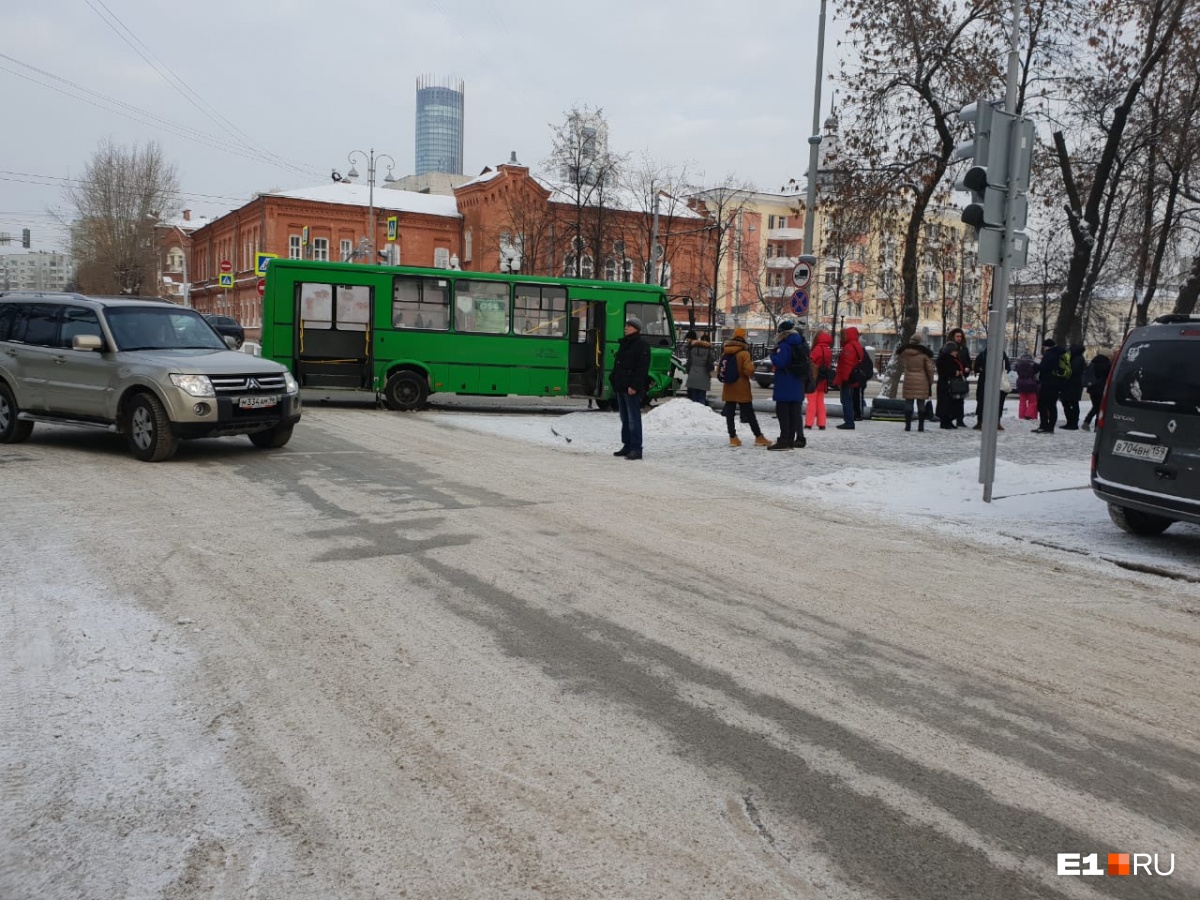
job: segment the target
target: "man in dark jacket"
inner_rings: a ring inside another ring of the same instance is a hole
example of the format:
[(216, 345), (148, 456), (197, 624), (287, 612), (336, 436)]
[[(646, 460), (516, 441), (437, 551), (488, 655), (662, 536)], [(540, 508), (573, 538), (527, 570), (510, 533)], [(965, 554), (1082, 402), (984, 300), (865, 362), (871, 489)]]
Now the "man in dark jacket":
[(1066, 352), (1066, 348), (1057, 346), (1053, 339), (1047, 338), (1043, 344), (1043, 352), (1038, 368), (1038, 401), (1039, 427), (1032, 433), (1053, 434), (1057, 420), (1057, 408), (1062, 388), (1066, 381), (1059, 373), (1061, 356)]
[(1084, 387), (1088, 394), (1091, 402), (1091, 406), (1081, 426), (1082, 430), (1089, 431), (1092, 420), (1097, 417), (1111, 366), (1110, 351), (1099, 350), (1088, 365), (1084, 377)]
[(1080, 407), (1083, 391), (1084, 370), (1086, 366), (1085, 355), (1085, 348), (1079, 344), (1070, 346), (1071, 374), (1062, 387), (1060, 397), (1064, 414), (1065, 422), (1063, 426), (1063, 430), (1078, 430), (1079, 424)]
[(622, 447), (612, 455), (630, 460), (642, 460), (643, 446), (641, 414), (642, 396), (648, 389), (651, 356), (649, 346), (641, 337), (642, 322), (631, 315), (626, 321), (623, 337), (619, 343), (610, 377), (610, 381), (620, 414)]
[[(986, 381), (987, 349), (986, 346), (975, 358), (972, 364), (972, 369), (978, 377), (976, 392), (976, 408), (975, 412), (976, 424), (972, 427), (976, 430), (982, 430), (982, 414), (986, 395), (985, 390)], [(1007, 354), (1003, 352), (1002, 365), (1000, 376), (1001, 380), (999, 410), (998, 415), (1002, 421), (1004, 406), (1008, 393), (1005, 379), (1010, 367), (1010, 362)], [(1002, 424), (998, 424), (998, 430), (1004, 430)]]

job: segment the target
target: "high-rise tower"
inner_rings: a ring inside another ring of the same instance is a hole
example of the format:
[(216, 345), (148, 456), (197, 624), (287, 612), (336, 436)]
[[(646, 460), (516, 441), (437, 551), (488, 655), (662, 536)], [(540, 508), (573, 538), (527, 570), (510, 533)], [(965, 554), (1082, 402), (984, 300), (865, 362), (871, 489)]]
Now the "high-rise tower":
[(415, 174), (435, 173), (463, 174), (464, 82), (460, 79), (456, 81), (449, 78), (437, 81), (428, 75), (417, 78), (415, 146)]

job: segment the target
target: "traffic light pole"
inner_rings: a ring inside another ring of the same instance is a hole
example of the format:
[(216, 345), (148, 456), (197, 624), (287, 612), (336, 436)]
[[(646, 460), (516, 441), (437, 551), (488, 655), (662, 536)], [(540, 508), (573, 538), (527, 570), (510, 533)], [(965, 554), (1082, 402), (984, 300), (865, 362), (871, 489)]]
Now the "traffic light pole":
[[(816, 61), (812, 133), (808, 140), (810, 149), (805, 210), (804, 254), (815, 257), (814, 237), (815, 223), (816, 188), (819, 163), (819, 147), (822, 139), (820, 115), (821, 109), (821, 86), (823, 74), (823, 63), (826, 11), (826, 0), (821, 0)], [(806, 313), (805, 328), (812, 341), (812, 303)]]
[[(981, 443), (979, 479), (983, 486), (983, 501), (991, 503), (996, 459), (997, 433), (1000, 411), (1000, 378), (1002, 377), (1009, 287), (1013, 257), (1013, 239), (1017, 204), (1010, 201), (1007, 205), (1003, 248), (1000, 264), (995, 267), (991, 309), (989, 313), (987, 355), (984, 374), (985, 393), (982, 411)], [(1005, 108), (1010, 113), (1016, 113), (1019, 57), (1020, 0), (1013, 0), (1008, 63)], [(1017, 160), (1014, 144), (1021, 139), (1021, 128), (1011, 128), (1007, 137), (1009, 141), (1009, 160)], [(1013, 166), (1009, 165), (1009, 185), (1014, 183)], [(1012, 196), (1016, 193), (1010, 190), (1008, 195)]]

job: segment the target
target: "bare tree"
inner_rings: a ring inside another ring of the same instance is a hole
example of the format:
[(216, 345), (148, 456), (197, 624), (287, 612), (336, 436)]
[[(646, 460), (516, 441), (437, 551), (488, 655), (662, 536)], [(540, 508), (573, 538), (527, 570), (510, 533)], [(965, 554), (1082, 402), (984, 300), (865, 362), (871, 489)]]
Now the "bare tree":
[(142, 147), (121, 147), (106, 140), (87, 164), (82, 178), (66, 190), (67, 198), (74, 208), (75, 219), (72, 225), (73, 253), (80, 264), (78, 279), (80, 290), (102, 293), (142, 294), (155, 295), (158, 287), (153, 284), (157, 269), (155, 227), (160, 217), (175, 215), (179, 209), (179, 186), (175, 167), (167, 161), (159, 145), (152, 142)]
[(740, 238), (740, 219), (755, 191), (751, 185), (730, 175), (720, 184), (714, 187), (702, 189), (693, 195), (692, 204), (707, 217), (708, 252), (706, 261), (712, 274), (712, 284), (708, 286), (709, 322), (715, 325), (722, 292), (721, 273), (726, 263), (734, 260)]

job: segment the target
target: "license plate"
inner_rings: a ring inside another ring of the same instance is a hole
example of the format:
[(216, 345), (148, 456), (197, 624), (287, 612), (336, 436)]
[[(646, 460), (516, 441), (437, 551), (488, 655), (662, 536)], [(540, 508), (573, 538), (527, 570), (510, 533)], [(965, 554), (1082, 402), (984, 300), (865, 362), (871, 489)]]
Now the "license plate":
[(240, 398), (239, 403), (240, 409), (255, 409), (268, 408), (277, 405), (280, 399), (278, 395), (265, 395), (261, 396), (249, 396)]
[(1157, 463), (1165, 462), (1168, 452), (1168, 447), (1164, 445), (1156, 445), (1122, 439), (1114, 441), (1112, 454), (1130, 458), (1145, 460)]

